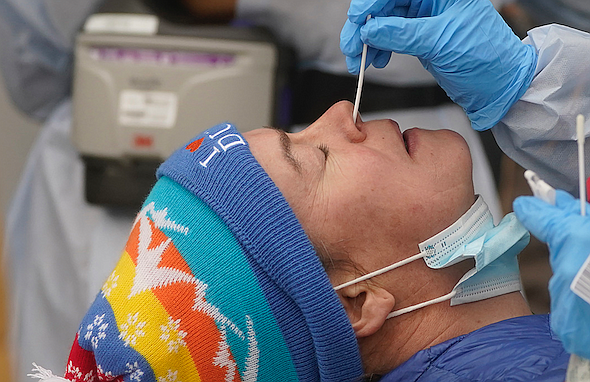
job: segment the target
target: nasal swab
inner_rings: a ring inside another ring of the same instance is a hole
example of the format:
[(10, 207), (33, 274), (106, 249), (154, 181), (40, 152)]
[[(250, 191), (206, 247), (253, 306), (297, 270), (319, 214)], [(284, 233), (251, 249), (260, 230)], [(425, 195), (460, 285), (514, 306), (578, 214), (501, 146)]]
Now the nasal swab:
[[(359, 74), (359, 78), (357, 88), (356, 95), (353, 112), (353, 120), (356, 124), (360, 103), (360, 99), (364, 80), (364, 76), (366, 63), (366, 59), (368, 47), (366, 43), (365, 45), (364, 43), (361, 58), (361, 64)], [(371, 15), (368, 15), (366, 21), (368, 21), (371, 17)]]
[[(586, 199), (585, 182), (584, 151), (585, 136), (584, 131), (584, 115), (577, 115), (576, 131), (578, 146), (579, 183), (581, 216), (585, 216)], [(576, 382), (587, 381), (587, 377), (590, 372), (590, 360), (586, 359), (575, 354), (571, 354), (566, 375), (566, 382)], [(570, 290), (574, 292), (577, 296), (582, 298), (586, 301), (590, 302), (587, 288), (588, 282), (588, 275), (590, 256), (577, 273), (570, 285)]]
[(577, 122), (576, 127), (578, 147), (578, 155), (579, 177), (579, 190), (580, 200), (581, 216), (586, 216), (586, 202), (585, 200), (586, 192), (585, 185), (586, 187), (585, 170), (584, 149), (585, 139), (584, 128), (584, 124), (585, 120), (583, 115), (579, 114), (577, 117)]

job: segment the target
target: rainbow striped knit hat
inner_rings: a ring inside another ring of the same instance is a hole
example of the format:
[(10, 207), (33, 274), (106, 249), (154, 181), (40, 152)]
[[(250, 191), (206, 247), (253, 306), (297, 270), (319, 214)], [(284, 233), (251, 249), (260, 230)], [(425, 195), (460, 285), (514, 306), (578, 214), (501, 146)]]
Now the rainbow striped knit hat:
[(71, 352), (65, 377), (76, 382), (113, 381), (137, 382), (256, 381), (359, 381), (362, 370), (356, 339), (348, 319), (309, 240), (281, 193), (252, 155), (245, 140), (231, 124), (221, 124), (207, 131), (173, 154), (158, 170), (158, 180), (135, 220), (127, 245), (118, 264), (104, 285), (82, 322)]

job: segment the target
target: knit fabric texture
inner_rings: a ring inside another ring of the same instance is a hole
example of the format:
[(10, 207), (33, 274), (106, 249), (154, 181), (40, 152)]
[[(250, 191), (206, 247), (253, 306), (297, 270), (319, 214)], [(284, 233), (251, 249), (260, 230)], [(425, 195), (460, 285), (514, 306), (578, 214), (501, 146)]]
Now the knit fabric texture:
[(247, 142), (231, 124), (221, 124), (203, 133), (172, 155), (158, 170), (158, 180), (136, 218), (126, 247), (118, 264), (102, 288), (81, 324), (68, 361), (65, 377), (74, 382), (112, 381), (141, 382), (249, 381), (358, 381), (362, 370), (356, 339), (348, 319), (309, 240), (283, 196), (250, 152)]

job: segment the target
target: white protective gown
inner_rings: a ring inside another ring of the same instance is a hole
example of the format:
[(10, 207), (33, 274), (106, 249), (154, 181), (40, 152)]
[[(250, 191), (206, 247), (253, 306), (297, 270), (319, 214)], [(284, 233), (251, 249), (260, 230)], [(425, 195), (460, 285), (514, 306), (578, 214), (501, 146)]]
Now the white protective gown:
[(86, 311), (115, 265), (126, 242), (135, 215), (134, 211), (121, 211), (89, 205), (84, 199), (84, 166), (71, 142), (71, 103), (65, 100), (55, 110), (41, 131), (32, 149), (21, 180), (11, 205), (6, 222), (6, 246), (5, 253), (8, 257), (11, 283), (11, 324), (12, 348), (16, 361), (16, 382), (31, 381), (26, 375), (31, 369), (31, 363), (35, 362), (60, 374), (65, 370), (65, 363), (79, 325)]
[[(499, 146), (507, 155), (525, 168), (534, 170), (541, 178), (554, 187), (566, 190), (575, 196), (579, 196), (578, 181), (578, 163), (576, 133), (576, 116), (581, 113), (585, 118), (585, 135), (587, 140), (590, 135), (590, 65), (587, 58), (590, 53), (590, 34), (559, 25), (548, 25), (530, 30), (524, 42), (533, 45), (539, 53), (535, 76), (531, 85), (527, 91), (502, 120), (492, 131)], [(585, 143), (585, 171), (586, 177), (590, 176), (590, 144)]]
[[(63, 100), (53, 110), (34, 146), (6, 220), (6, 254), (10, 263), (11, 296), (13, 300), (11, 330), (14, 354), (17, 361), (15, 382), (25, 382), (33, 361), (58, 373), (63, 371), (69, 350), (81, 319), (119, 257), (134, 217), (134, 212), (91, 206), (83, 200), (83, 165), (71, 141), (71, 103)], [(346, 73), (346, 65), (338, 47), (340, 31), (348, 5), (346, 1), (316, 0), (240, 0), (237, 15), (271, 27), (276, 34), (293, 42), (300, 52), (301, 66), (313, 67), (332, 73)], [(60, 22), (53, 15), (71, 15), (68, 25), (78, 25), (97, 1), (80, 2), (77, 12), (69, 1), (35, 1), (35, 7), (25, 7), (15, 0), (0, 0), (0, 13), (0, 19), (14, 17), (11, 23), (0, 23), (0, 39), (9, 37), (25, 39), (13, 42), (14, 52), (6, 45), (1, 46), (4, 77), (22, 78), (21, 85), (25, 86), (31, 72), (45, 79), (43, 94), (51, 94), (51, 85), (59, 89), (67, 79), (56, 80), (60, 75), (54, 66), (43, 66), (66, 59), (74, 37), (64, 38), (63, 43), (43, 41), (49, 51), (35, 43), (27, 47), (27, 37), (33, 41)], [(497, 221), (501, 214), (492, 176), (478, 136), (470, 129), (468, 121), (461, 109), (453, 105), (446, 105), (435, 108), (363, 114), (364, 119), (393, 118), (403, 127), (449, 128), (460, 132), (470, 144), (474, 161), (474, 176), (476, 191), (483, 194)], [(368, 80), (396, 85), (435, 84), (433, 80), (414, 58), (397, 55), (386, 70), (370, 70), (367, 75)], [(46, 97), (22, 108), (39, 117), (57, 97)], [(28, 100), (26, 89), (19, 95), (19, 85), (12, 87), (13, 98), (19, 96), (23, 103)], [(27, 59), (29, 74), (19, 72)], [(36, 28), (26, 30), (27, 22)], [(39, 36), (29, 35), (39, 29)], [(16, 54), (12, 58), (6, 52)]]

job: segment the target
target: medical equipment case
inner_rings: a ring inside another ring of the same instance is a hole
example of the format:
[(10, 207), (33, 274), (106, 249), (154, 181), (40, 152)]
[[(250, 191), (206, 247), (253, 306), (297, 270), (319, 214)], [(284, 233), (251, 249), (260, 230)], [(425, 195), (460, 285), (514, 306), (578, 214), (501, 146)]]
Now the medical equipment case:
[(73, 89), (73, 132), (74, 142), (84, 161), (86, 174), (86, 198), (90, 203), (137, 207), (141, 204), (155, 181), (155, 172), (159, 164), (176, 149), (205, 129), (226, 121), (235, 124), (242, 132), (268, 125), (286, 128), (289, 123), (289, 81), (292, 51), (279, 45), (266, 30), (245, 26), (176, 24), (159, 18), (138, 0), (122, 2), (109, 2), (88, 19), (76, 42)]

